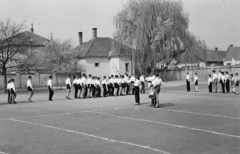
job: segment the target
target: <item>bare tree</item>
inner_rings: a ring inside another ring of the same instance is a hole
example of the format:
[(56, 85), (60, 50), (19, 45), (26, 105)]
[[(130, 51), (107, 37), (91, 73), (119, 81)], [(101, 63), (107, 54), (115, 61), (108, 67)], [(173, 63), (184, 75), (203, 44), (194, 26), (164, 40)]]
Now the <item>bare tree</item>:
[[(7, 70), (12, 68), (16, 68), (18, 65), (18, 63), (20, 55), (24, 55), (28, 52), (27, 47), (29, 45), (29, 41), (27, 35), (22, 35), (21, 31), (22, 32), (24, 28), (24, 24), (18, 24), (14, 22), (12, 22), (10, 18), (4, 21), (0, 21), (0, 65), (2, 72), (3, 77), (4, 75), (4, 88), (6, 92), (7, 78)], [(19, 56), (17, 59), (17, 56), (15, 55), (19, 55)]]
[(141, 72), (145, 72), (147, 67), (154, 67), (155, 63), (160, 60), (171, 57), (176, 57), (185, 51), (186, 51), (188, 45), (192, 45), (188, 43), (191, 39), (191, 35), (188, 31), (188, 15), (183, 10), (181, 1), (154, 0), (129, 0), (122, 11), (117, 14), (114, 21), (116, 30), (115, 35), (115, 39), (133, 47), (136, 51), (134, 56), (136, 60), (136, 64)]
[(73, 49), (71, 40), (69, 39), (63, 41), (57, 40), (52, 40), (45, 45), (44, 50), (44, 61), (45, 67), (49, 69), (51, 71), (59, 71), (67, 73), (72, 72), (78, 72), (82, 71), (83, 67), (79, 64), (78, 63), (76, 56), (77, 54), (77, 50)]

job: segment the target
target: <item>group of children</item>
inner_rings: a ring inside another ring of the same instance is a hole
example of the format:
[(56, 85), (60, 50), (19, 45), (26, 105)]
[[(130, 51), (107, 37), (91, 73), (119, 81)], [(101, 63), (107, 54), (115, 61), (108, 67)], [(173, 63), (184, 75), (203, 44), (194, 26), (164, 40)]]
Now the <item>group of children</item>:
[[(221, 93), (230, 93), (230, 92), (234, 93), (239, 94), (239, 78), (238, 73), (232, 74), (230, 74), (230, 76), (228, 71), (224, 71), (226, 72), (219, 70), (219, 71), (218, 75), (214, 69), (212, 75), (209, 75), (208, 82), (208, 89), (210, 93), (218, 93), (218, 88), (220, 84), (221, 88)], [(186, 78), (186, 82), (187, 92), (190, 92), (190, 83), (191, 81), (189, 73), (187, 73)], [(198, 77), (196, 72), (194, 78), (195, 92), (198, 92)]]
[[(139, 82), (137, 81), (141, 79), (136, 76), (132, 75), (133, 76), (128, 76), (128, 74), (122, 75), (112, 75), (107, 78), (105, 75), (101, 81), (100, 77), (92, 76), (90, 73), (88, 76), (84, 74), (82, 75), (77, 76), (79, 75), (73, 77), (73, 82), (71, 83), (70, 75), (67, 77), (66, 82), (66, 87), (68, 90), (66, 98), (70, 100), (70, 95), (72, 87), (74, 88), (74, 98), (84, 98), (82, 99), (88, 98), (92, 98), (104, 96), (103, 97), (111, 96), (128, 95), (135, 94), (135, 91), (137, 91), (135, 87), (140, 87), (138, 86), (134, 86), (135, 82)], [(142, 93), (145, 90), (141, 90)]]
[(231, 93), (239, 94), (239, 78), (238, 73), (235, 73), (235, 77), (233, 73), (232, 75), (231, 73), (230, 76), (228, 71), (224, 71), (226, 72), (219, 70), (219, 71), (218, 75), (215, 70), (211, 71), (213, 72), (212, 76), (210, 75), (209, 74), (208, 84), (209, 92), (212, 93), (217, 93), (218, 91), (218, 85), (221, 85), (221, 90), (220, 92), (224, 93), (228, 93), (233, 92)]

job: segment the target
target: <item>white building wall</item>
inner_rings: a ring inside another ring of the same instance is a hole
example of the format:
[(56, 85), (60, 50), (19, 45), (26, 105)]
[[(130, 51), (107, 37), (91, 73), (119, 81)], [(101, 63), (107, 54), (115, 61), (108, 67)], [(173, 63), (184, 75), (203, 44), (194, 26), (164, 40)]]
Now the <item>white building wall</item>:
[(110, 75), (119, 75), (118, 71), (120, 70), (119, 63), (120, 63), (119, 60), (120, 60), (119, 57), (113, 57), (110, 59), (109, 70)]
[[(228, 65), (232, 65), (232, 61), (224, 61), (224, 66)], [(240, 60), (234, 60), (235, 64), (240, 64)]]
[[(97, 57), (99, 58), (94, 58), (90, 57), (92, 58), (87, 58), (80, 60), (79, 59), (79, 63), (83, 65), (85, 70), (85, 72), (87, 75), (92, 74), (90, 75), (95, 76), (103, 78), (103, 76), (107, 76), (111, 75), (109, 73), (109, 58), (105, 57), (107, 58), (103, 58)], [(99, 64), (97, 68), (95, 65), (95, 63), (98, 63)]]
[[(132, 74), (131, 69), (132, 65), (131, 67), (132, 63), (131, 65), (131, 58), (129, 57), (120, 57), (119, 60), (120, 63), (119, 66), (120, 73), (123, 75), (126, 73), (130, 74), (128, 75)], [(129, 67), (128, 65), (128, 73), (126, 70), (126, 65), (125, 67), (126, 63), (128, 63)]]

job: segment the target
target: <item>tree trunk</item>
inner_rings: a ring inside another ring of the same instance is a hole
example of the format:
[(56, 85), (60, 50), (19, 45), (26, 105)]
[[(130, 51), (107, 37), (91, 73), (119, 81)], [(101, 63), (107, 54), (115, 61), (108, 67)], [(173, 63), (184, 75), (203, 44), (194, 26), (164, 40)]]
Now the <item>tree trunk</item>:
[(6, 65), (3, 65), (2, 70), (2, 71), (4, 78), (4, 92), (7, 93), (7, 70), (5, 66)]

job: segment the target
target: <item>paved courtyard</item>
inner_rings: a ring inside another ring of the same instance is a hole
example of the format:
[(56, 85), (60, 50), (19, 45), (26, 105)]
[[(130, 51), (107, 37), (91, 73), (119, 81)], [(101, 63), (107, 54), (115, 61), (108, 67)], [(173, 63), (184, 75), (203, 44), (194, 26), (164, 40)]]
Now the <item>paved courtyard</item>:
[(240, 96), (232, 94), (208, 94), (206, 84), (200, 84), (199, 92), (185, 92), (185, 86), (177, 83), (167, 84), (162, 88), (161, 99), (161, 108), (150, 108), (150, 100), (147, 94), (141, 94), (141, 106), (134, 106), (134, 97), (130, 96), (84, 99), (74, 99), (68, 100), (64, 99), (67, 91), (63, 90), (56, 91), (52, 102), (46, 101), (48, 94), (47, 92), (37, 92), (33, 98), (34, 102), (30, 103), (26, 101), (28, 95), (25, 93), (19, 93), (17, 99), (18, 104), (13, 105), (5, 103), (6, 99), (6, 94), (0, 94), (0, 154), (158, 154), (240, 154)]

